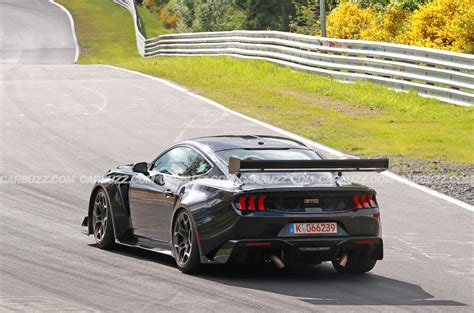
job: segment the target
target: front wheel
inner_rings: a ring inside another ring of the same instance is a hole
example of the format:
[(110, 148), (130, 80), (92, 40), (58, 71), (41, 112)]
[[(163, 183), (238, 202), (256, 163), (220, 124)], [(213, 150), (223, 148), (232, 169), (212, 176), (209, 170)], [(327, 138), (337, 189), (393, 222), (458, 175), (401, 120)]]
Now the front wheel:
[[(340, 258), (332, 261), (333, 266), (339, 273), (352, 274), (361, 274), (369, 271), (373, 269), (376, 264), (377, 260), (369, 259), (368, 255), (364, 253), (362, 249), (358, 250), (354, 250), (347, 253), (346, 257), (347, 259), (342, 262)], [(345, 264), (344, 267), (341, 263), (346, 263)]]
[(92, 217), (93, 233), (98, 247), (102, 249), (108, 249), (112, 248), (115, 244), (113, 229), (111, 218), (111, 208), (105, 191), (101, 189), (102, 190), (97, 191), (95, 197), (93, 206)]
[(196, 233), (191, 218), (185, 210), (181, 210), (176, 217), (173, 224), (172, 236), (173, 252), (178, 269), (184, 273), (190, 273), (198, 271), (201, 265), (199, 254), (199, 250), (195, 233)]

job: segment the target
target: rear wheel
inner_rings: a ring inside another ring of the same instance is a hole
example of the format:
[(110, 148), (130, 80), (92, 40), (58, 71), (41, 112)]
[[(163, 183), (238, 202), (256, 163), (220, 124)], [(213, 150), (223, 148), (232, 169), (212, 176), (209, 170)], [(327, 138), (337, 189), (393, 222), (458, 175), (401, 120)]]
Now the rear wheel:
[(100, 189), (96, 194), (93, 206), (92, 217), (93, 233), (98, 247), (102, 249), (108, 249), (112, 248), (115, 244), (114, 236), (111, 221), (111, 208), (107, 197), (104, 190)]
[(197, 241), (195, 234), (195, 229), (189, 215), (185, 210), (181, 210), (176, 217), (173, 224), (172, 236), (173, 246), (173, 252), (178, 269), (185, 273), (189, 273), (196, 272), (201, 266)]
[[(347, 253), (347, 259), (342, 261), (342, 257), (338, 259), (331, 261), (334, 267), (339, 273), (358, 274), (368, 272), (373, 269), (376, 264), (377, 260), (371, 259), (367, 255), (364, 250), (360, 249), (358, 250), (354, 250)], [(344, 267), (341, 263), (345, 263)]]

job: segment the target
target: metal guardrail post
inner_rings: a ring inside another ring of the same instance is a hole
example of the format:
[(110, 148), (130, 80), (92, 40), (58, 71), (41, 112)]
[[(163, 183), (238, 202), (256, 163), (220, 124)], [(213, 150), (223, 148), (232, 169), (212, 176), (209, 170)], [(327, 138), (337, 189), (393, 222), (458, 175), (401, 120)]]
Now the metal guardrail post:
[(325, 0), (320, 0), (320, 19), (321, 33), (321, 37), (326, 37), (326, 11)]

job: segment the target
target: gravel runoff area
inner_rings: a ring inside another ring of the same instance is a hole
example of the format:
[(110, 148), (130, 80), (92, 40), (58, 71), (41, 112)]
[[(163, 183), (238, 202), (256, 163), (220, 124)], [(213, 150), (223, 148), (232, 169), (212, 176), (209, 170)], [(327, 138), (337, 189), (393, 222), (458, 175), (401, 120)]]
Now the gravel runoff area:
[(443, 161), (429, 160), (422, 159), (414, 160), (402, 158), (391, 157), (391, 171), (405, 177), (414, 182), (428, 187), (468, 203), (474, 206), (474, 194), (473, 190), (474, 180), (474, 164), (459, 163)]

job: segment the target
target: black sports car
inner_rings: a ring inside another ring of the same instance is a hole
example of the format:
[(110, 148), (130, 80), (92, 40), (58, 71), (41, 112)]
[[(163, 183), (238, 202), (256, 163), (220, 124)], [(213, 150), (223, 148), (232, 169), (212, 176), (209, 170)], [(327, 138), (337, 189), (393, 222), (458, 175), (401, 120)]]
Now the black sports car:
[(215, 136), (193, 139), (179, 143), (164, 151), (153, 161), (120, 166), (107, 172), (95, 185), (91, 193), (88, 213), (83, 222), (87, 234), (93, 234), (98, 247), (106, 249), (117, 243), (168, 253), (174, 257), (178, 268), (187, 273), (195, 271), (204, 263), (251, 262), (273, 262), (279, 269), (288, 264), (316, 264), (330, 260), (338, 272), (359, 273), (370, 271), (383, 256), (383, 246), (381, 235), (380, 214), (375, 191), (365, 186), (349, 182), (340, 172), (347, 171), (382, 171), (388, 168), (388, 159), (326, 159), (302, 143), (286, 138), (266, 136)]

